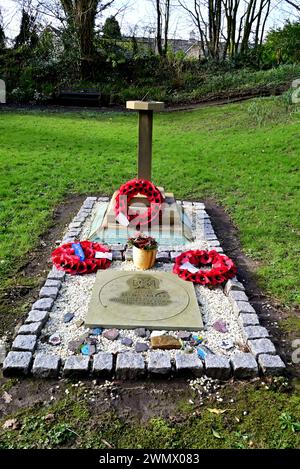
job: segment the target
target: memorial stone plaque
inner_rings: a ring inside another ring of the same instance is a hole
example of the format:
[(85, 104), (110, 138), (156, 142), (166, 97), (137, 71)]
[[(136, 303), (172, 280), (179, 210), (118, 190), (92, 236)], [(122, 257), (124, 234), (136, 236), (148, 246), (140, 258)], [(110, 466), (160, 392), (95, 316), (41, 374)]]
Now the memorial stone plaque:
[(146, 327), (150, 329), (198, 330), (203, 327), (202, 319), (193, 284), (183, 280), (171, 273), (159, 272), (133, 272), (108, 270), (110, 271), (98, 271), (89, 306), (86, 322), (87, 327), (101, 326), (107, 328), (115, 327), (125, 329), (140, 327)]

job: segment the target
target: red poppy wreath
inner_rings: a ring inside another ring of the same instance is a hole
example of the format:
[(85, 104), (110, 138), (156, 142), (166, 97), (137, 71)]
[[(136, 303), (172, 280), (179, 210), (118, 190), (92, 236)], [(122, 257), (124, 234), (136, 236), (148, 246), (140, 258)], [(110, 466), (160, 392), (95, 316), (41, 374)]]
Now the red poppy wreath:
[[(121, 186), (116, 197), (114, 210), (115, 212), (116, 220), (123, 225), (127, 225), (134, 220), (134, 222), (137, 227), (145, 225), (153, 221), (158, 217), (163, 201), (163, 196), (157, 187), (148, 180), (140, 179), (135, 179), (127, 182)], [(132, 198), (139, 194), (145, 195), (150, 202), (150, 206), (145, 212), (141, 213), (137, 212), (128, 214), (128, 207)]]
[(209, 251), (201, 250), (190, 250), (181, 254), (175, 259), (175, 263), (173, 267), (173, 272), (179, 275), (182, 279), (202, 285), (213, 286), (220, 284), (227, 280), (232, 278), (236, 275), (237, 269), (232, 260), (224, 254), (220, 254), (214, 250)]
[(63, 270), (72, 275), (93, 273), (100, 269), (106, 269), (110, 266), (111, 261), (108, 248), (98, 243), (93, 243), (89, 241), (83, 241), (79, 243), (68, 243), (60, 246), (52, 252), (52, 259), (53, 263), (59, 270)]

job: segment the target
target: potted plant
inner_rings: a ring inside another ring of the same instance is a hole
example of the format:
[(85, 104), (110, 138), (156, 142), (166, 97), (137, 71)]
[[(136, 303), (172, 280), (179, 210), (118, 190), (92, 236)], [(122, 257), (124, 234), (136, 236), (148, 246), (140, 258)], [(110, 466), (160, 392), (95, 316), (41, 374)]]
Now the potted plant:
[(133, 261), (134, 265), (140, 269), (145, 270), (150, 269), (154, 265), (156, 257), (158, 244), (156, 240), (151, 236), (147, 236), (141, 233), (137, 233), (134, 237), (128, 239), (128, 245), (133, 247)]

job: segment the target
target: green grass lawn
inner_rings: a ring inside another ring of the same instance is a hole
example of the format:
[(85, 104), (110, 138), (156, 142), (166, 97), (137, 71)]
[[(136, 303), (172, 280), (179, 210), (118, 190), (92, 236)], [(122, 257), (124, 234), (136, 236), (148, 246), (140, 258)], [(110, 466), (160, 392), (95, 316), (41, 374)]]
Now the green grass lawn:
[[(193, 198), (213, 197), (226, 208), (240, 231), (241, 242), (246, 253), (258, 262), (257, 277), (266, 292), (291, 305), (299, 302), (299, 281), (300, 225), (299, 221), (300, 113), (286, 111), (278, 99), (271, 98), (253, 102), (203, 109), (195, 111), (157, 115), (155, 120), (153, 182), (175, 192), (176, 197)], [(122, 183), (136, 174), (137, 114), (97, 114), (88, 112), (57, 114), (29, 112), (3, 112), (0, 116), (0, 274), (3, 287), (17, 281), (15, 274), (23, 256), (34, 247), (40, 235), (50, 222), (53, 209), (69, 194), (111, 194)]]

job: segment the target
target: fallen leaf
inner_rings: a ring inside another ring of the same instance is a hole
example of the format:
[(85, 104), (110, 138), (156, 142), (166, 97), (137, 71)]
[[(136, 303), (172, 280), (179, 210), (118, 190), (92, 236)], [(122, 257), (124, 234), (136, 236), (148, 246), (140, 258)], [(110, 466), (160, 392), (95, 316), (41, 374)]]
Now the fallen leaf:
[(220, 434), (213, 428), (212, 427), (212, 432), (214, 437), (220, 439), (222, 438)]
[(16, 419), (10, 419), (6, 421), (5, 422), (2, 427), (4, 429), (10, 429), (14, 430), (18, 429), (20, 425), (18, 420)]
[(2, 394), (4, 395), (2, 396), (6, 404), (7, 402), (7, 404), (10, 403), (12, 400), (12, 396), (8, 393), (6, 391)]
[(208, 410), (210, 413), (217, 414), (217, 415), (225, 413), (228, 410), (226, 409), (220, 409), (212, 408), (208, 408)]

